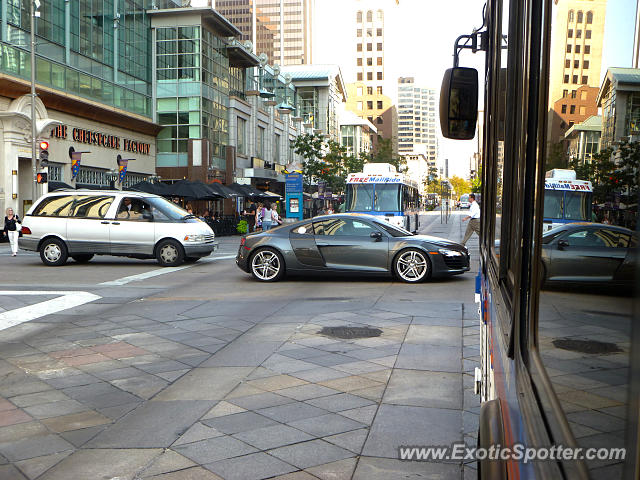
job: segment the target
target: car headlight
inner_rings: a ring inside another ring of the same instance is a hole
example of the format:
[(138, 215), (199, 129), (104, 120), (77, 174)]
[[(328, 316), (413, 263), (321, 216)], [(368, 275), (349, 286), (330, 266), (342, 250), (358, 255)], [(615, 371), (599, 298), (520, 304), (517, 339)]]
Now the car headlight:
[(184, 241), (187, 242), (204, 242), (205, 240), (205, 235), (199, 234), (195, 234), (193, 235), (187, 235), (184, 237)]
[(462, 252), (454, 250), (446, 249), (447, 248), (442, 248), (438, 250), (441, 254), (445, 256), (450, 257), (463, 256)]

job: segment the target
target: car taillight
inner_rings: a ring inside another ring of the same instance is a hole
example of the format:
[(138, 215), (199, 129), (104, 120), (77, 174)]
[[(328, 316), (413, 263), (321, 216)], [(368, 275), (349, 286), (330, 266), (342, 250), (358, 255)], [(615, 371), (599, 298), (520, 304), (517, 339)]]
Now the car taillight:
[(27, 227), (23, 226), (21, 230), (22, 234), (32, 234), (31, 230)]

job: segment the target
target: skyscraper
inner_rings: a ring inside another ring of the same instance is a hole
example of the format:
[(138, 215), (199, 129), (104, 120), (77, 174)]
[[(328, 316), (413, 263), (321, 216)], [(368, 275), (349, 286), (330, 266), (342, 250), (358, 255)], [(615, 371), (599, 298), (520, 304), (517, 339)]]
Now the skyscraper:
[(602, 52), (607, 0), (555, 0), (556, 10), (553, 28), (553, 44), (550, 83), (549, 107), (550, 111), (550, 142), (555, 144), (564, 138), (564, 133), (574, 124), (579, 123), (591, 116), (597, 114), (597, 106), (595, 101), (600, 85)]
[[(362, 118), (368, 119), (377, 129), (378, 136), (391, 140), (394, 153), (398, 152), (397, 133), (397, 111), (389, 96), (385, 95), (384, 25), (385, 17), (385, 8), (392, 3), (388, 0), (382, 0), (366, 1), (358, 0), (354, 2), (355, 8), (351, 14), (354, 18), (355, 50), (354, 58), (356, 82), (347, 85), (348, 95), (347, 108)], [(377, 148), (377, 137), (374, 137), (374, 149)]]
[(242, 32), (241, 40), (250, 40), (254, 46), (254, 52), (258, 54), (263, 53), (267, 54), (269, 63), (284, 65), (310, 64), (312, 59), (311, 53), (312, 37), (312, 13), (315, 0), (258, 0), (213, 0), (213, 7), (224, 16)]
[(416, 86), (413, 77), (399, 77), (398, 82), (398, 150), (400, 154), (415, 153), (423, 153), (429, 162), (435, 162), (437, 158), (436, 111), (436, 90)]

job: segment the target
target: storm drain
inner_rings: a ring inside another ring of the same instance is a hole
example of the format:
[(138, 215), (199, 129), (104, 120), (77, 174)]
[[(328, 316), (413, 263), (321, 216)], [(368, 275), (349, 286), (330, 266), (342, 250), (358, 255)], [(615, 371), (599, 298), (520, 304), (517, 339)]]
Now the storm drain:
[(382, 330), (376, 328), (360, 327), (339, 326), (337, 327), (325, 327), (320, 331), (318, 333), (326, 336), (343, 339), (349, 339), (366, 338), (377, 337), (382, 334)]
[(581, 340), (566, 338), (562, 339), (557, 339), (552, 342), (555, 347), (566, 350), (575, 351), (580, 353), (593, 354), (604, 354), (622, 352), (622, 351), (615, 343), (603, 342), (592, 340)]

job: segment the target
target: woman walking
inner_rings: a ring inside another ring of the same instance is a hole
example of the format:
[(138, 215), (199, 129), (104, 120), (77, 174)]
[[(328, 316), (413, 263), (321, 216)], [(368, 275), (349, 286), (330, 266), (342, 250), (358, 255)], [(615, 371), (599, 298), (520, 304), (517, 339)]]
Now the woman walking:
[(272, 212), (271, 207), (267, 202), (262, 210), (262, 223), (263, 231), (266, 231), (270, 229), (272, 224)]
[(21, 229), (21, 223), (17, 215), (15, 215), (13, 209), (10, 207), (6, 209), (6, 213), (4, 227), (4, 233), (8, 236), (9, 240), (11, 246), (12, 256), (16, 256), (18, 251), (18, 243), (19, 233)]
[(277, 207), (276, 203), (273, 203), (271, 212), (272, 226), (277, 226), (282, 224), (282, 220), (281, 220), (277, 211)]

